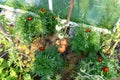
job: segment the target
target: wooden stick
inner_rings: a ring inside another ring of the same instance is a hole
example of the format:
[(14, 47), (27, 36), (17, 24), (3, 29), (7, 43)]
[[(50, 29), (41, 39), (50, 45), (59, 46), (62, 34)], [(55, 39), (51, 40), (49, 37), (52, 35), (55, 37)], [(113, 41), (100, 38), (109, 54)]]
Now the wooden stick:
[[(71, 0), (70, 2), (68, 15), (66, 24), (69, 24), (67, 23), (71, 20), (70, 19), (72, 12), (74, 1), (75, 0)], [(64, 35), (66, 33), (68, 26), (67, 27), (66, 25)]]

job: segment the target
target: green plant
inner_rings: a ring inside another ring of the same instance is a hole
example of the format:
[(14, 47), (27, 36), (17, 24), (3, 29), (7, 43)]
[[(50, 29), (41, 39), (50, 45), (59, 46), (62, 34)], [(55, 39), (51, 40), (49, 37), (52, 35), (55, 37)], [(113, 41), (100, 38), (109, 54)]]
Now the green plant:
[(57, 15), (46, 8), (44, 7), (34, 7), (34, 6), (30, 8), (27, 10), (33, 12), (37, 14), (41, 17), (42, 22), (45, 24), (47, 32), (47, 34), (50, 34), (55, 33), (55, 26), (57, 23), (57, 19), (56, 21)]
[(6, 18), (5, 20), (5, 15), (1, 15), (0, 13), (0, 22), (6, 29), (6, 27), (9, 22)]
[(17, 16), (15, 28), (18, 33), (17, 35), (23, 36), (21, 37), (25, 39), (29, 42), (32, 42), (32, 38), (33, 36), (35, 37), (39, 37), (40, 35), (44, 36), (43, 35), (45, 36), (46, 35), (55, 33), (55, 26), (57, 23), (56, 16), (57, 18), (57, 16), (47, 9), (43, 8), (34, 7), (34, 10), (31, 6), (28, 10), (28, 11), (32, 11), (34, 13), (32, 14), (33, 13), (29, 14), (31, 13), (20, 14), (20, 15), (18, 18)]
[[(40, 6), (35, 6), (31, 4), (32, 5), (26, 5), (28, 6), (22, 5), (25, 4), (24, 0), (22, 0), (22, 3), (20, 1), (16, 0), (9, 0), (8, 2), (7, 0), (5, 4), (9, 6), (11, 6), (16, 9), (17, 8), (18, 10), (18, 8), (26, 11), (30, 11), (40, 16), (42, 21), (45, 25), (44, 27), (46, 27), (47, 34), (51, 34), (55, 32), (55, 26), (57, 23), (56, 17), (58, 17), (56, 15), (46, 8), (43, 8), (41, 6), (39, 7)], [(46, 11), (42, 12), (43, 9), (44, 9)], [(14, 5), (12, 4), (17, 3)], [(24, 13), (23, 15), (25, 15)]]
[(45, 27), (41, 20), (40, 16), (36, 15), (28, 14), (30, 13), (24, 13), (26, 14), (22, 14), (16, 19), (16, 23), (15, 28), (16, 33), (15, 36), (16, 34), (20, 36), (21, 40), (22, 42), (22, 40), (26, 40), (28, 42), (32, 42), (32, 37), (35, 36), (39, 36), (45, 34), (46, 34), (46, 25)]
[[(8, 41), (4, 35), (2, 34), (0, 34), (1, 39), (0, 40), (0, 44), (3, 46), (1, 48), (3, 49), (2, 52), (3, 55), (7, 53), (8, 55), (9, 56), (4, 56), (4, 58), (0, 58), (0, 80), (32, 80), (32, 78), (29, 72), (30, 68), (27, 68), (23, 66), (22, 57), (21, 55), (20, 57), (20, 54), (16, 47), (15, 48), (13, 44), (12, 46), (12, 43)], [(9, 57), (7, 59), (3, 59), (6, 57)], [(2, 57), (1, 55), (0, 57)]]
[(77, 80), (111, 80), (119, 75), (117, 72), (117, 70), (119, 67), (117, 63), (118, 61), (116, 59), (110, 58), (102, 53), (101, 56), (102, 60), (103, 58), (102, 62), (99, 62), (98, 60), (99, 56), (97, 56), (97, 55), (93, 53), (94, 54), (90, 54), (87, 58), (82, 60), (82, 61), (79, 62), (78, 67), (78, 74), (76, 78), (74, 79)]
[(37, 13), (41, 16), (42, 21), (44, 22), (47, 29), (47, 34), (50, 34), (55, 33), (55, 27), (57, 23), (57, 19), (56, 21), (57, 16), (58, 15), (56, 15), (49, 10), (45, 8), (40, 8)]
[(33, 72), (36, 76), (37, 75), (41, 77), (41, 80), (45, 80), (48, 79), (46, 78), (50, 76), (51, 77), (55, 76), (54, 75), (57, 71), (60, 72), (59, 70), (62, 69), (63, 64), (63, 60), (60, 56), (60, 54), (59, 54), (54, 46), (49, 47), (51, 48), (47, 48), (43, 51), (37, 51), (36, 56), (36, 60), (35, 60), (33, 68), (34, 68)]
[(48, 78), (47, 76), (47, 80), (61, 80), (61, 75), (60, 74), (56, 74), (54, 77), (54, 79), (49, 76)]
[(0, 33), (0, 43), (1, 45), (5, 45), (7, 47), (1, 47), (4, 48), (5, 50), (9, 49), (11, 44), (9, 42), (5, 37), (6, 36), (2, 36), (4, 35)]
[(10, 53), (10, 56), (8, 57), (10, 57), (8, 61), (2, 58), (0, 58), (0, 79), (3, 80), (22, 80), (22, 79), (27, 80), (30, 79), (28, 80), (32, 80), (32, 78), (30, 74), (28, 73), (27, 68), (23, 68), (22, 66), (22, 62), (21, 57), (19, 57), (13, 53)]
[(71, 39), (70, 43), (71, 45), (71, 49), (77, 53), (80, 53), (80, 51), (84, 51), (83, 52), (88, 54), (88, 53), (92, 52), (96, 52), (99, 51), (100, 47), (100, 37), (99, 33), (92, 30), (92, 28), (82, 27), (82, 26), (75, 29), (75, 34)]
[(101, 44), (102, 52), (106, 54), (109, 54), (111, 56), (115, 54), (116, 52), (117, 54), (115, 47), (116, 49), (116, 47), (120, 41), (120, 25), (118, 25), (120, 24), (116, 25), (114, 29), (115, 29), (115, 32), (111, 31), (111, 34), (106, 34), (102, 33), (101, 36)]
[(3, 56), (6, 60), (8, 56), (7, 57), (8, 52), (8, 48), (9, 50), (10, 46), (13, 46), (11, 44), (4, 34), (0, 32), (0, 57), (3, 58)]
[[(22, 8), (26, 7), (24, 6), (26, 5), (22, 5), (25, 4), (24, 1), (25, 0), (18, 1), (20, 0), (6, 0), (8, 1), (4, 2), (4, 5), (6, 5), (17, 9)], [(13, 4), (14, 4), (14, 5), (13, 6)]]

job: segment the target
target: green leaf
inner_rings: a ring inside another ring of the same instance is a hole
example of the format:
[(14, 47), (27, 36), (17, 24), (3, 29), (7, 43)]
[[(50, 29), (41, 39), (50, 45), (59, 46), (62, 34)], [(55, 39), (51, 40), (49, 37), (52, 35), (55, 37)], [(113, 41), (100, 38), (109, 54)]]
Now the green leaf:
[(51, 47), (45, 49), (45, 51), (37, 51), (35, 63), (34, 61), (34, 74), (38, 75), (39, 76), (44, 77), (49, 76), (47, 75), (53, 76), (55, 72), (60, 70), (63, 66), (63, 60), (60, 55), (57, 51), (56, 47), (55, 46), (51, 46)]
[(32, 80), (31, 75), (26, 73), (27, 74), (24, 74), (23, 78), (24, 76), (24, 80)]

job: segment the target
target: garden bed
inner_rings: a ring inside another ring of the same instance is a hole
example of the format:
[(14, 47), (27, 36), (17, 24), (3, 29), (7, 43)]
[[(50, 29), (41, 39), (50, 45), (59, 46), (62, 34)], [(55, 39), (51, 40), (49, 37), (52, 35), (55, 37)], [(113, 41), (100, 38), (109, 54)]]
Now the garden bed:
[[(67, 24), (66, 25), (66, 20), (62, 19), (62, 20), (56, 15), (54, 14), (50, 11), (45, 8), (36, 8), (36, 10), (33, 15), (33, 13), (25, 12), (17, 16), (14, 21), (12, 22), (16, 24), (11, 24), (2, 14), (0, 17), (1, 24), (0, 37), (0, 79), (17, 80), (87, 80), (98, 80), (96, 79), (103, 80), (112, 80), (113, 78), (120, 77), (120, 56), (120, 25), (116, 24), (114, 28), (115, 31), (110, 31), (106, 29), (94, 27), (92, 26), (79, 23), (71, 22), (71, 21)], [(66, 33), (64, 33), (66, 26), (68, 26)], [(22, 11), (18, 9), (14, 11), (18, 11), (22, 12)]]

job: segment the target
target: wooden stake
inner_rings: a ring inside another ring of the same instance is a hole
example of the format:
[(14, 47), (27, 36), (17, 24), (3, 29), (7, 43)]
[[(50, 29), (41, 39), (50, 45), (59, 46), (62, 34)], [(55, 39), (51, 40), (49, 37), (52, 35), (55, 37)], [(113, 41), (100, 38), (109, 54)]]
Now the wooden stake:
[[(75, 0), (70, 0), (69, 10), (67, 20), (66, 24), (69, 24), (67, 23), (71, 20), (70, 19), (72, 12), (74, 1)], [(68, 26), (66, 26), (65, 28), (64, 35), (66, 33)]]

